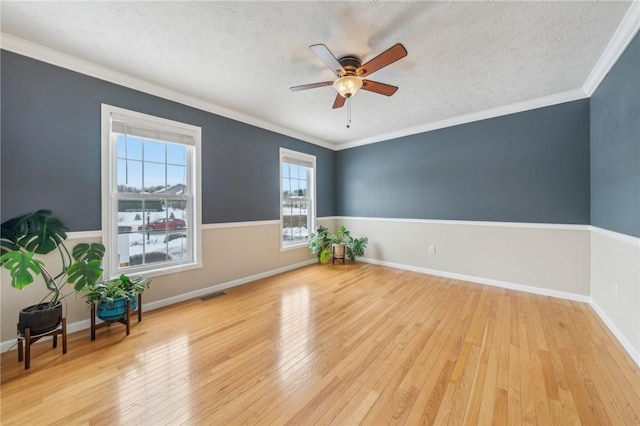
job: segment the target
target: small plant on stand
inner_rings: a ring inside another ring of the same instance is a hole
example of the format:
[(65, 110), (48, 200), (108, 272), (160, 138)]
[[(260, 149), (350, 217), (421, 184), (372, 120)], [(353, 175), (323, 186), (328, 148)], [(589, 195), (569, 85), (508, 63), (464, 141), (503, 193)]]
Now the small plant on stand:
[(108, 305), (113, 305), (115, 299), (128, 297), (131, 301), (136, 300), (138, 294), (143, 293), (145, 289), (148, 289), (151, 281), (150, 279), (142, 276), (133, 279), (122, 273), (118, 278), (102, 281), (85, 287), (82, 292), (86, 301), (89, 305), (103, 301)]
[(347, 256), (350, 260), (354, 261), (356, 257), (360, 257), (364, 255), (365, 249), (368, 243), (368, 237), (354, 238), (344, 226), (339, 226), (337, 234), (331, 234), (326, 227), (320, 225), (315, 233), (310, 233), (308, 245), (310, 252), (317, 256), (321, 264), (325, 264), (331, 261), (332, 255), (332, 246), (335, 244), (344, 244)]

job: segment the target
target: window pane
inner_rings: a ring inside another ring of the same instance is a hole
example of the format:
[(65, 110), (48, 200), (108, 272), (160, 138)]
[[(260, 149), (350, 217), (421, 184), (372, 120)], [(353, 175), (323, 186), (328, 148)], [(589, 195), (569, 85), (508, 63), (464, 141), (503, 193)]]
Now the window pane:
[(162, 207), (163, 204), (161, 200), (142, 200), (138, 202), (142, 207), (139, 215), (134, 216), (134, 225), (139, 222), (135, 236), (130, 236), (129, 259), (129, 265), (131, 266), (162, 262), (168, 260), (166, 246), (163, 241), (166, 231), (162, 228), (166, 227), (166, 214)]
[(117, 253), (118, 265), (120, 268), (130, 266), (131, 248), (142, 243), (141, 236), (138, 232), (138, 228), (142, 223), (143, 214), (142, 209), (142, 200), (118, 200), (118, 240)]
[(167, 165), (167, 180), (168, 192), (172, 194), (184, 194), (186, 185), (186, 167), (181, 166)]
[(291, 187), (290, 186), (290, 180), (288, 179), (283, 179), (282, 186), (283, 197), (285, 198), (289, 198), (290, 196)]
[(167, 162), (170, 164), (177, 165), (186, 166), (187, 147), (185, 146), (169, 143), (167, 145)]
[(153, 162), (164, 163), (166, 162), (166, 143), (157, 141), (149, 140), (145, 140), (144, 145), (144, 160)]
[(150, 163), (145, 161), (144, 166), (144, 188), (145, 192), (152, 193), (160, 193), (164, 192), (166, 188), (165, 179), (165, 165), (163, 164)]
[(167, 221), (167, 233), (164, 241), (167, 245), (167, 252), (172, 260), (184, 259), (188, 258), (188, 244), (190, 236), (190, 230), (188, 230), (188, 216), (186, 208), (186, 203), (184, 200), (172, 199), (168, 199), (166, 203), (166, 210), (168, 214)]
[(124, 135), (120, 134), (117, 139), (117, 154), (118, 158), (140, 160), (142, 160), (142, 140), (139, 138)]
[(135, 265), (161, 263), (171, 260), (171, 259), (168, 255), (167, 245), (164, 243), (165, 235), (164, 231), (154, 231), (145, 233), (145, 237), (143, 239), (143, 253), (138, 253), (131, 257), (131, 265)]
[(127, 149), (124, 135), (118, 135), (117, 138), (117, 158), (127, 158)]
[(142, 192), (142, 164), (140, 161), (132, 160), (117, 160), (117, 176), (118, 192), (131, 192), (138, 193)]
[(282, 177), (284, 178), (288, 178), (289, 176), (289, 165), (285, 163), (283, 163), (282, 166)]

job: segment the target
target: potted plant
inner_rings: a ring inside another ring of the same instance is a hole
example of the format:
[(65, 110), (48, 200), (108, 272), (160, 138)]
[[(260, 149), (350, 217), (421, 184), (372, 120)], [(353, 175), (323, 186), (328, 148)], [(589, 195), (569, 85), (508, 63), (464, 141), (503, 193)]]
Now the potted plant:
[(345, 226), (340, 226), (336, 234), (331, 234), (326, 227), (320, 225), (315, 233), (311, 233), (309, 239), (309, 248), (312, 253), (317, 255), (320, 263), (324, 264), (329, 262), (333, 256), (339, 258), (343, 258), (345, 249), (348, 258), (353, 261), (356, 257), (364, 255), (364, 251), (368, 242), (368, 237), (356, 238), (352, 236)]
[(317, 256), (321, 264), (327, 264), (331, 259), (331, 245), (333, 241), (333, 237), (325, 226), (320, 225), (315, 233), (311, 233), (309, 236), (309, 240), (308, 244), (310, 252)]
[(90, 305), (97, 305), (96, 315), (104, 321), (117, 321), (125, 317), (126, 311), (126, 304), (127, 298), (130, 302), (130, 310), (133, 311), (137, 309), (138, 300), (137, 295), (143, 293), (145, 289), (149, 288), (151, 279), (141, 276), (133, 279), (122, 273), (120, 276), (116, 278), (95, 283), (86, 286), (82, 289), (86, 302)]
[[(102, 273), (101, 262), (106, 249), (101, 243), (79, 243), (70, 252), (64, 243), (67, 229), (60, 220), (51, 216), (50, 210), (41, 210), (23, 215), (4, 222), (0, 225), (0, 264), (11, 273), (11, 286), (21, 290), (34, 282), (37, 275), (42, 275), (44, 283), (49, 292), (39, 303), (26, 307), (20, 311), (18, 324), (19, 332), (23, 335), (26, 328), (30, 328), (32, 335), (42, 334), (54, 329), (60, 324), (62, 317), (62, 300), (69, 295), (97, 281)], [(45, 262), (36, 256), (57, 251), (61, 260), (60, 271), (55, 274), (46, 267)], [(72, 284), (74, 288), (65, 293), (66, 284)]]
[(366, 237), (354, 238), (356, 237), (349, 236), (346, 243), (347, 255), (350, 260), (354, 261), (356, 257), (360, 257), (364, 256), (364, 252), (366, 247), (368, 243), (368, 238)]
[(346, 250), (346, 244), (348, 240), (349, 233), (344, 226), (340, 226), (336, 235), (331, 234), (331, 257), (335, 262), (335, 259), (341, 259), (344, 263), (346, 256), (345, 254)]

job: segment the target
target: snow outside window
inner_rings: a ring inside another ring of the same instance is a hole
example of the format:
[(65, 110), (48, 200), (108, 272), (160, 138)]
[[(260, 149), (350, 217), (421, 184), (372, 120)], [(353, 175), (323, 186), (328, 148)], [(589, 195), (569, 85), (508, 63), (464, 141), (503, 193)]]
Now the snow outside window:
[(103, 104), (103, 240), (107, 249), (105, 260), (105, 273), (112, 277), (125, 273), (129, 274), (161, 272), (174, 272), (178, 268), (200, 266), (200, 189), (199, 156), (201, 128), (109, 106)]
[(280, 194), (281, 216), (281, 248), (285, 249), (306, 246), (308, 242), (309, 233), (314, 231), (315, 219), (315, 168), (316, 160), (314, 156), (280, 148)]

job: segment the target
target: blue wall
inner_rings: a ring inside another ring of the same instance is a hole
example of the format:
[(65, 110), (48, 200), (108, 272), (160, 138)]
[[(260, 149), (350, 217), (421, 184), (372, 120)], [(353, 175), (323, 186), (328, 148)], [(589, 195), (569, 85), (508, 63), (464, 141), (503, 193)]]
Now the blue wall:
[(212, 223), (279, 219), (279, 146), (317, 155), (317, 216), (335, 216), (335, 152), (295, 139), (104, 81), (2, 50), (1, 63), (1, 193), (2, 199), (0, 215), (3, 221), (19, 214), (42, 208), (51, 209), (72, 231), (101, 230), (101, 181), (100, 136), (101, 102), (202, 127), (202, 223)]
[(32, 209), (51, 208), (75, 231), (100, 229), (100, 103), (105, 103), (203, 127), (203, 223), (278, 219), (278, 150), (280, 146), (316, 155), (318, 159), (318, 215), (588, 224), (640, 237), (640, 79), (640, 42), (637, 35), (590, 100), (582, 100), (457, 126), (335, 152), (317, 146), (5, 51), (2, 52), (2, 101), (1, 215), (3, 220)]
[(338, 197), (336, 202), (338, 215), (372, 217), (577, 224), (590, 224), (589, 178), (589, 103), (587, 99), (447, 128), (340, 151), (337, 158)]
[(640, 35), (637, 35), (591, 97), (591, 210), (592, 224), (602, 228), (634, 236), (640, 237)]

